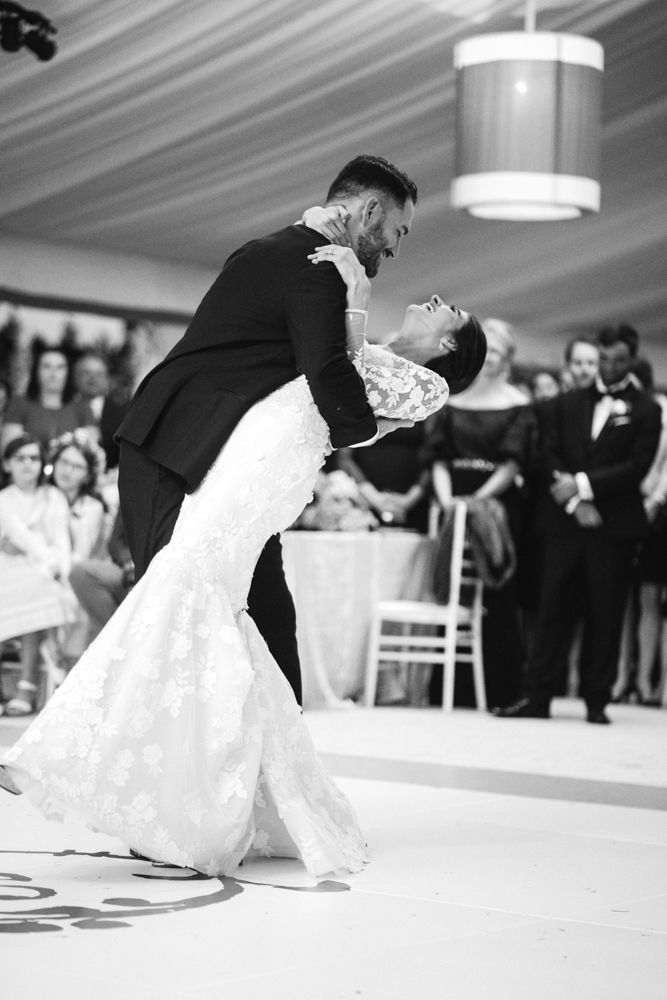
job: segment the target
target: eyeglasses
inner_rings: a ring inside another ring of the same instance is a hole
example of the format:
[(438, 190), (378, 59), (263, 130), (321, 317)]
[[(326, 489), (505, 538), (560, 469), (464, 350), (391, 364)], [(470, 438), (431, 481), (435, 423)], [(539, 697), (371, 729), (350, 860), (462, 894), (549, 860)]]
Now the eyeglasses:
[(80, 463), (75, 463), (63, 458), (61, 458), (56, 461), (55, 465), (60, 468), (69, 469), (70, 471), (87, 472), (88, 470), (87, 465)]

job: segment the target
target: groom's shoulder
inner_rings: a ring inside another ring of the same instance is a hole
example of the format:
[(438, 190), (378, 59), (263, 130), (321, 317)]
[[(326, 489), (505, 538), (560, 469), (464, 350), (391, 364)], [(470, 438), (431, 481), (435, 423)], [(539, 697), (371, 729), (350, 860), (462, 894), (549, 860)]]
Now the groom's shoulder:
[(250, 261), (271, 257), (285, 261), (293, 260), (305, 266), (307, 262), (306, 255), (316, 246), (326, 239), (320, 234), (298, 223), (261, 237), (250, 240), (232, 253), (226, 262), (225, 267), (233, 262)]
[(308, 255), (323, 237), (319, 234), (302, 226), (294, 225), (247, 242), (228, 257), (213, 287), (214, 294), (221, 292), (227, 295), (230, 289), (238, 290), (255, 284), (260, 276), (264, 285), (271, 286), (277, 285), (284, 287), (301, 271), (310, 266)]

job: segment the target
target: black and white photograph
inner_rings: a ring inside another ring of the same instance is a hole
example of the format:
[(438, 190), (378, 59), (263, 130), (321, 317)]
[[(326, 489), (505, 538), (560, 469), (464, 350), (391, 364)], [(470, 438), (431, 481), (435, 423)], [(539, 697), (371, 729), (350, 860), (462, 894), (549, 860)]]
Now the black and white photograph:
[(0, 0), (0, 994), (7, 1000), (420, 1000), (664, 1000), (667, 964), (667, 4), (656, 0), (37, 0), (40, 9)]

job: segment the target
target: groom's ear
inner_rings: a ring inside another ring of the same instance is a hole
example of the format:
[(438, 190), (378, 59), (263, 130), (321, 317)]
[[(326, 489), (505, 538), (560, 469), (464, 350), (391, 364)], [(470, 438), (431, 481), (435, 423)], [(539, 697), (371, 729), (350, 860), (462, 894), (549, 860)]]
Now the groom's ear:
[(384, 215), (382, 204), (379, 198), (375, 195), (370, 195), (366, 200), (363, 207), (361, 222), (364, 227), (367, 228), (373, 225), (382, 219)]

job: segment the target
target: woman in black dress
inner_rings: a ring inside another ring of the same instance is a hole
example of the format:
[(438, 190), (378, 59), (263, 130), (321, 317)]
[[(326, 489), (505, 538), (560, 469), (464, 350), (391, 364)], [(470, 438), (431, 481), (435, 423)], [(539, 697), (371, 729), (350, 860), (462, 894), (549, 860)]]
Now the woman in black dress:
[[(499, 320), (488, 320), (482, 325), (487, 338), (487, 356), (480, 375), (468, 390), (450, 399), (448, 406), (438, 413), (424, 449), (426, 466), (432, 469), (435, 494), (441, 504), (446, 506), (453, 497), (497, 498), (507, 511), (510, 531), (516, 546), (520, 531), (522, 470), (528, 466), (536, 435), (535, 413), (526, 396), (507, 382), (516, 343), (509, 325)], [(520, 694), (524, 657), (519, 622), (515, 577), (511, 577), (499, 590), (486, 589), (484, 595), (483, 648), (488, 708), (511, 704)], [(467, 672), (459, 669), (456, 678), (455, 704), (474, 705), (472, 681)], [(433, 695), (441, 689), (440, 681), (434, 670), (431, 689)]]
[(425, 439), (424, 423), (420, 422), (409, 428), (400, 428), (371, 446), (361, 449), (340, 449), (337, 453), (337, 467), (347, 472), (358, 484), (367, 502), (385, 527), (411, 528), (425, 534), (428, 526), (428, 498), (430, 494), (430, 473), (422, 469), (421, 454)]

